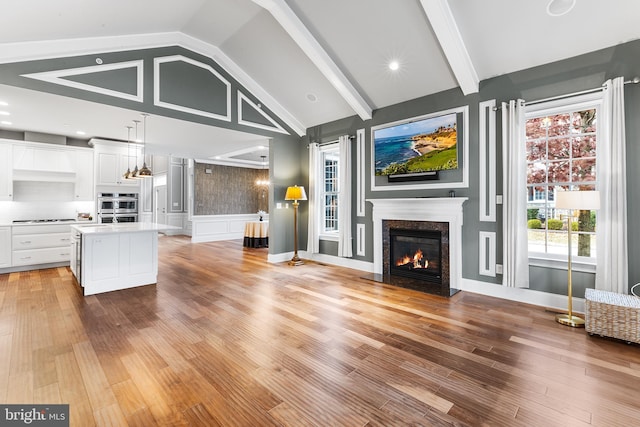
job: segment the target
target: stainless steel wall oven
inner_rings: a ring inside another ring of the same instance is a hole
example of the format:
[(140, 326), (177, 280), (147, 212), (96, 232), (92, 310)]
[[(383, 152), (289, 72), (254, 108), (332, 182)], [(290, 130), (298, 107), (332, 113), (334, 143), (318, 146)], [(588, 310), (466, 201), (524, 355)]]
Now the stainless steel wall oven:
[(138, 193), (98, 193), (97, 200), (97, 217), (99, 223), (113, 223), (134, 222), (138, 222)]

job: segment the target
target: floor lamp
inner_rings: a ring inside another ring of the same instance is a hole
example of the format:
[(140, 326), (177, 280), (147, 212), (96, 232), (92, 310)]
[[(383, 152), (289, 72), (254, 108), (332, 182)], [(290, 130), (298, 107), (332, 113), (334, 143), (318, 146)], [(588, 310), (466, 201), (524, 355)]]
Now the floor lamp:
[(573, 315), (572, 308), (572, 230), (571, 226), (572, 214), (572, 210), (596, 210), (600, 208), (600, 200), (599, 191), (560, 191), (556, 193), (555, 203), (555, 207), (559, 209), (568, 209), (569, 213), (567, 222), (568, 238), (568, 314), (560, 314), (556, 316), (556, 321), (564, 325), (574, 327), (584, 327), (585, 320)]
[(305, 192), (304, 187), (300, 187), (296, 185), (297, 186), (288, 187), (285, 196), (285, 200), (293, 200), (294, 214), (294, 254), (293, 258), (289, 261), (289, 265), (296, 266), (304, 264), (302, 260), (298, 257), (298, 231), (297, 216), (299, 203), (298, 200), (308, 200)]

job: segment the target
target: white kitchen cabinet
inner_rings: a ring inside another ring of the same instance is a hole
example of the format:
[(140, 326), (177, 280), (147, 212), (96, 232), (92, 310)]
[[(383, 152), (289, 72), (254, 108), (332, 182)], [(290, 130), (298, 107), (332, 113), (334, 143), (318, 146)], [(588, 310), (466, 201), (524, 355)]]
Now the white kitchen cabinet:
[(11, 247), (11, 227), (0, 227), (0, 268), (11, 267), (12, 258)]
[(13, 170), (44, 171), (66, 174), (71, 174), (75, 173), (75, 158), (74, 151), (64, 146), (52, 148), (43, 146), (47, 144), (14, 144), (13, 153)]
[(12, 144), (8, 143), (0, 142), (0, 201), (13, 200), (13, 190), (12, 167)]
[(75, 197), (77, 201), (93, 201), (95, 196), (94, 195), (94, 155), (93, 150), (87, 149), (77, 150), (75, 154), (75, 169), (76, 173), (75, 188)]
[(11, 243), (12, 267), (57, 263), (69, 263), (71, 258), (71, 230), (70, 225), (35, 225), (15, 226), (11, 227), (12, 231)]
[[(140, 145), (133, 143), (130, 144), (92, 139), (89, 144), (94, 146), (95, 162), (95, 174), (97, 186), (122, 186), (139, 188), (140, 184), (140, 180), (133, 179), (129, 180), (123, 178), (123, 175), (127, 169), (134, 170), (137, 161), (141, 162), (142, 158)], [(143, 165), (140, 163), (139, 168)]]

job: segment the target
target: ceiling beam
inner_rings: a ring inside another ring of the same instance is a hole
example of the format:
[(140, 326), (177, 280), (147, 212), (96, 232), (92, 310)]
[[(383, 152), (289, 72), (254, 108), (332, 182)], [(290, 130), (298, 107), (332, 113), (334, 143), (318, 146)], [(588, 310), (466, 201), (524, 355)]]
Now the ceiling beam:
[(328, 54), (284, 0), (252, 0), (257, 4), (270, 12), (276, 20), (309, 58), (362, 120), (372, 119), (372, 109), (350, 82)]
[(423, 8), (429, 20), (444, 53), (464, 95), (479, 92), (479, 79), (463, 40), (447, 0), (420, 0)]

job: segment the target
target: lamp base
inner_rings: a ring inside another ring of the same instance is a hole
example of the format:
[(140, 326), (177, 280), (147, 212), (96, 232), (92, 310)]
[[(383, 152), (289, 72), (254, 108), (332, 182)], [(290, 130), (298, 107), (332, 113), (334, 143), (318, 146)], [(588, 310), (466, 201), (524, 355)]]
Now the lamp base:
[(287, 263), (292, 266), (296, 266), (303, 265), (304, 263), (302, 259), (301, 259), (296, 255)]
[(556, 321), (561, 324), (572, 327), (578, 328), (585, 327), (585, 320), (579, 317), (575, 316), (570, 316), (567, 314), (560, 314), (556, 316)]

